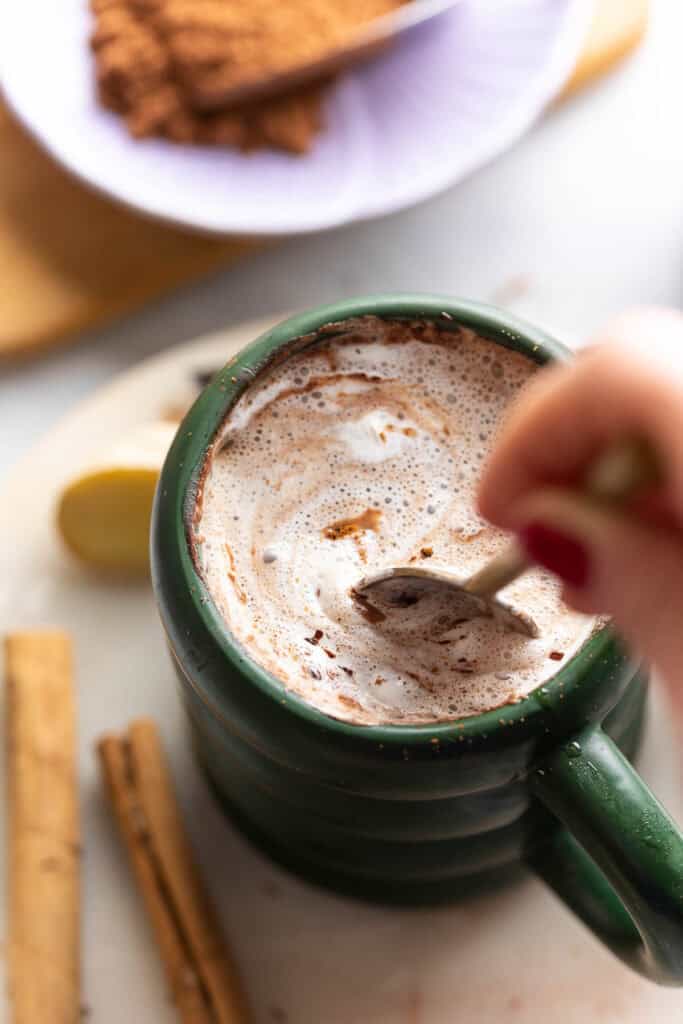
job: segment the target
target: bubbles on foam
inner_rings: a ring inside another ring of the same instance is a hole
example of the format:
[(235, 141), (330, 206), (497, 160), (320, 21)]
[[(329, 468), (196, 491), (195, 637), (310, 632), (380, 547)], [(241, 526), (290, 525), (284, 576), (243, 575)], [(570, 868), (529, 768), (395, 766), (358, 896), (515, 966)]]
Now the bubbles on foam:
[[(481, 458), (487, 454), (508, 398), (527, 381), (534, 367), (516, 352), (500, 356), (496, 347), (461, 330), (460, 336), (440, 336), (428, 327), (421, 342), (408, 329), (381, 340), (376, 322), (364, 341), (356, 330), (352, 344), (345, 338), (307, 350), (260, 378), (226, 420), (222, 449), (211, 463), (196, 531), (209, 538), (200, 557), (209, 589), (231, 628), (260, 662), (321, 710), (356, 721), (427, 721), (476, 712), (526, 692), (557, 670), (557, 663), (547, 664), (547, 644), (570, 651), (586, 625), (561, 608), (557, 585), (538, 574), (509, 588), (509, 599), (529, 608), (550, 641), (521, 642), (484, 621), (469, 624), (446, 644), (436, 644), (409, 630), (400, 638), (362, 618), (348, 590), (359, 577), (379, 567), (420, 558), (426, 549), (434, 561), (470, 573), (504, 541), (475, 514), (473, 497)], [(362, 515), (367, 508), (381, 511), (375, 525), (331, 540), (323, 532), (330, 524)], [(503, 370), (499, 377), (491, 371), (497, 361)]]

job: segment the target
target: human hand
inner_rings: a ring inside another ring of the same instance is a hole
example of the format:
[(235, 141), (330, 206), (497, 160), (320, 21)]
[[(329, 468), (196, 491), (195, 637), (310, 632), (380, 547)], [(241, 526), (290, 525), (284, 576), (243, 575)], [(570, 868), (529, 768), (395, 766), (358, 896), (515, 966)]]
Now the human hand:
[[(683, 315), (657, 310), (630, 313), (618, 319), (596, 338), (596, 344), (571, 364), (553, 367), (540, 373), (511, 410), (482, 476), (478, 504), (483, 515), (497, 525), (516, 532), (531, 558), (563, 578), (565, 602), (584, 613), (609, 613), (631, 647), (659, 667), (670, 681), (683, 676), (683, 381), (652, 357), (662, 339), (683, 352)], [(592, 460), (609, 446), (632, 437), (648, 440), (660, 459), (664, 483), (618, 512), (584, 500), (577, 489)]]

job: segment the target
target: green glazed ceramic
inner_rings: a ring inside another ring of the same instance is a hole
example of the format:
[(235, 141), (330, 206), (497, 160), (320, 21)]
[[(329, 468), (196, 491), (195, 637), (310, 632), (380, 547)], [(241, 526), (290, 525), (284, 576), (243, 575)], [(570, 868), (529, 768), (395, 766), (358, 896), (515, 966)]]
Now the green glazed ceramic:
[(354, 896), (391, 903), (418, 904), (451, 900), (496, 883), (526, 866), (532, 868), (626, 963), (664, 985), (683, 983), (683, 837), (629, 763), (638, 746), (647, 682), (608, 628), (601, 629), (551, 681), (518, 704), (438, 726), (357, 727), (323, 715), (284, 688), (276, 678), (258, 666), (229, 633), (196, 572), (186, 537), (199, 475), (207, 448), (227, 411), (262, 369), (298, 338), (344, 318), (368, 314), (389, 318), (430, 318), (447, 330), (460, 323), (541, 363), (570, 357), (567, 350), (543, 333), (492, 307), (448, 298), (406, 295), (369, 297), (320, 308), (290, 319), (254, 341), (215, 377), (182, 423), (159, 480), (153, 520), (152, 559), (155, 592), (177, 672), (196, 754), (219, 800), (242, 829), (271, 856), (306, 878)]

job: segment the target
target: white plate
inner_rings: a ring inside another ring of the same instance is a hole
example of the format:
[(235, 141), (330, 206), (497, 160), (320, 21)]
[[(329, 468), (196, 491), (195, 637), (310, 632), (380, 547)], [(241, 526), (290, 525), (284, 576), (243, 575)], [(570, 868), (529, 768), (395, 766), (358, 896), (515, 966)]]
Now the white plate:
[[(128, 372), (76, 409), (19, 465), (0, 495), (0, 621), (4, 630), (51, 623), (71, 630), (76, 641), (80, 719), (80, 773), (83, 797), (85, 859), (84, 1001), (97, 1024), (120, 1024), (123, 1016), (133, 1024), (175, 1024), (177, 1019), (165, 992), (163, 976), (127, 863), (114, 830), (96, 769), (92, 743), (103, 731), (120, 729), (135, 716), (152, 715), (161, 726), (198, 857), (247, 982), (258, 1024), (541, 1024), (680, 1024), (683, 1014), (682, 992), (657, 988), (626, 969), (599, 944), (539, 882), (532, 880), (467, 906), (421, 911), (385, 910), (337, 898), (290, 877), (257, 854), (218, 813), (189, 757), (173, 677), (149, 587), (105, 584), (88, 577), (62, 554), (49, 513), (58, 488), (88, 454), (187, 395), (191, 371), (217, 366), (265, 327), (252, 324), (175, 349)], [(677, 820), (683, 821), (679, 762), (664, 709), (655, 707), (640, 768)], [(0, 998), (0, 1022), (11, 1019)]]
[(451, 11), (410, 32), (386, 56), (347, 75), (335, 88), (328, 104), (328, 128), (305, 159), (266, 151), (247, 156), (225, 149), (180, 146), (159, 140), (131, 141), (118, 118), (100, 108), (95, 99), (92, 63), (87, 42), (91, 24), (86, 0), (22, 0), (6, 9), (0, 36), (0, 81), (6, 100), (23, 123), (59, 162), (90, 185), (142, 212), (208, 232), (271, 235), (309, 232), (394, 211), (425, 199), (461, 179), (506, 148), (530, 126), (564, 82), (577, 59), (593, 6), (592, 0), (465, 0)]

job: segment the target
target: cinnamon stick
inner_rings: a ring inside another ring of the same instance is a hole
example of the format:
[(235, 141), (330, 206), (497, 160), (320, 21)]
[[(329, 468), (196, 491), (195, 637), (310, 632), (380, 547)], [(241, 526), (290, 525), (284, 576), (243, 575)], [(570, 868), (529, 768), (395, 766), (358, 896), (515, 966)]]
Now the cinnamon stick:
[(9, 866), (8, 981), (13, 1024), (76, 1024), (80, 1016), (80, 847), (76, 755), (76, 719), (72, 672), (72, 649), (69, 637), (58, 630), (15, 633), (5, 638), (9, 837)]
[(154, 723), (146, 719), (132, 723), (124, 737), (104, 736), (98, 744), (100, 763), (113, 808), (157, 941), (168, 979), (172, 997), (185, 1024), (247, 1024), (250, 1018), (241, 984), (220, 932), (219, 926), (194, 863), (190, 846), (181, 818), (164, 752)]

